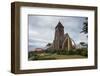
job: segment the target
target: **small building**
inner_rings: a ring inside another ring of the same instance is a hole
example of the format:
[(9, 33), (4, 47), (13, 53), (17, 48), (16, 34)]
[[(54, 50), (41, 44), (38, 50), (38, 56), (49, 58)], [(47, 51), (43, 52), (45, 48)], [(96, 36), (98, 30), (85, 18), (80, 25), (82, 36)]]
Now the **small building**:
[(42, 53), (45, 51), (41, 48), (35, 48), (35, 52)]

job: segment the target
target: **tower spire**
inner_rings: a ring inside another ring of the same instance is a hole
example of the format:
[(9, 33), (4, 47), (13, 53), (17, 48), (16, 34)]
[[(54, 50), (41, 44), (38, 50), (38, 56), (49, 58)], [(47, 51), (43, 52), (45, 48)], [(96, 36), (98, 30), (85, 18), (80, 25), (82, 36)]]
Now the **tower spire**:
[(60, 21), (59, 21), (57, 25), (55, 28), (57, 28), (57, 27), (60, 28), (64, 28), (64, 27)]

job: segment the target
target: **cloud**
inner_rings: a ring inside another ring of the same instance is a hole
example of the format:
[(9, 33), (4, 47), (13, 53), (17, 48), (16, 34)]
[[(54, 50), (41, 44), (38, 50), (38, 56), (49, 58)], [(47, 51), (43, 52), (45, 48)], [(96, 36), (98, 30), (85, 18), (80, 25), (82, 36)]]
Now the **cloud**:
[(63, 24), (64, 28), (64, 32), (67, 33), (69, 33), (69, 36), (77, 43), (79, 43), (81, 41), (87, 42), (87, 39), (85, 34), (80, 33), (82, 29), (83, 25), (83, 21), (84, 22), (86, 17), (77, 17), (65, 16), (67, 17), (63, 16), (62, 17), (60, 16), (41, 16), (31, 15), (28, 17), (29, 21), (28, 19), (29, 23), (28, 21), (29, 25), (28, 23), (29, 27), (29, 46), (33, 47), (31, 46), (33, 45), (35, 47), (46, 47), (44, 46), (48, 43), (52, 43), (54, 39), (55, 29), (55, 28), (59, 21)]

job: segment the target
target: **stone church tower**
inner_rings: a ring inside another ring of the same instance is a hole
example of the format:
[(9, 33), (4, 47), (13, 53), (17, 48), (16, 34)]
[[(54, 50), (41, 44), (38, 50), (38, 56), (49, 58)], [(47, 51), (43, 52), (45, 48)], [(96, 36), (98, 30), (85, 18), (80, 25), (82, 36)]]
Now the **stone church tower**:
[(55, 35), (53, 43), (53, 47), (56, 49), (62, 49), (62, 46), (64, 38), (64, 27), (61, 23), (60, 21), (55, 28)]
[[(57, 50), (68, 50), (68, 51), (74, 48), (75, 48), (75, 44), (74, 40), (72, 40), (68, 34), (69, 33), (64, 34), (64, 26), (60, 23), (62, 22), (58, 22), (57, 26), (55, 28), (55, 34), (52, 46), (50, 47)], [(73, 43), (74, 43), (74, 44), (73, 45)]]

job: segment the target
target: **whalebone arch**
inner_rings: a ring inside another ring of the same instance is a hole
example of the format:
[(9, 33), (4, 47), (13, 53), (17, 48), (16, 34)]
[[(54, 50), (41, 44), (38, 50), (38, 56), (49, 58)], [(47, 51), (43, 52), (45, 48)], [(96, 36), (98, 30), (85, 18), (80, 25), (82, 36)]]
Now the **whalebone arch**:
[(73, 39), (69, 37), (68, 33), (66, 33), (65, 36), (62, 46), (62, 49), (69, 50), (75, 49), (76, 48), (76, 44), (74, 40)]

